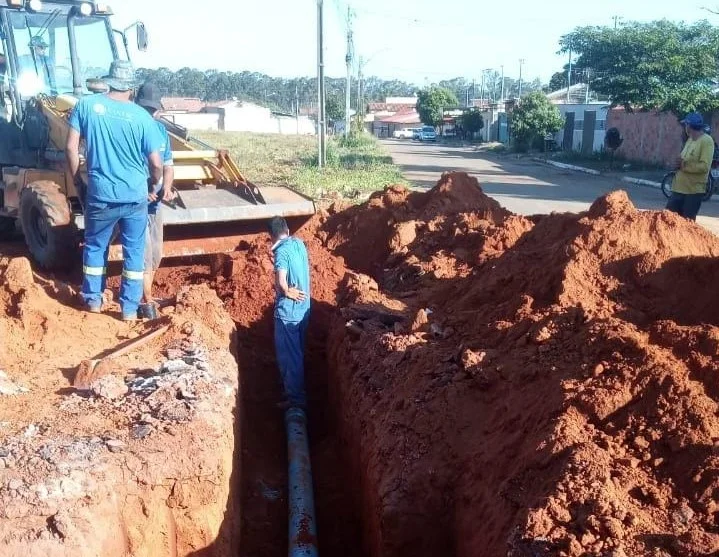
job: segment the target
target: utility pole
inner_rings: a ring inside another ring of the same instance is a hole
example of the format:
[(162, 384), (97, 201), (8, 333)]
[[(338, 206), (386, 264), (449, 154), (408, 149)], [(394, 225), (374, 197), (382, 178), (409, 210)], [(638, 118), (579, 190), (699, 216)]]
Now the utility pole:
[(570, 97), (571, 78), (572, 68), (572, 46), (570, 43), (569, 50), (569, 58), (567, 78), (567, 84), (566, 102), (569, 103)]
[(504, 69), (504, 65), (501, 65), (501, 87), (500, 102), (504, 102), (505, 90), (505, 82)]
[(614, 22), (614, 29), (615, 31), (618, 27), (618, 24), (621, 19), (622, 19), (620, 16), (616, 15), (612, 18)]
[(587, 68), (584, 73), (585, 73), (585, 82), (586, 86), (585, 95), (585, 104), (589, 104), (589, 96), (590, 88), (589, 71), (591, 71)]
[(480, 98), (480, 104), (482, 104), (483, 99), (484, 99), (485, 85), (485, 72), (483, 69), (482, 74)]
[(346, 64), (345, 119), (344, 137), (348, 137), (350, 130), (350, 108), (351, 75), (353, 56), (353, 44), (352, 21), (352, 16), (351, 7), (348, 5), (347, 12), (347, 41)]
[(295, 92), (295, 106), (296, 128), (296, 135), (299, 135), (299, 117), (300, 113), (299, 100), (298, 86), (296, 83)]
[(522, 93), (522, 74), (523, 66), (525, 62), (525, 59), (520, 59), (519, 62), (519, 76), (518, 95), (519, 99), (521, 99)]
[(363, 124), (364, 112), (362, 105), (361, 90), (362, 78), (362, 74), (363, 58), (360, 56), (358, 59), (358, 68), (357, 91), (357, 113), (361, 118), (360, 122), (360, 126), (364, 125)]
[(324, 167), (326, 154), (326, 126), (324, 69), (323, 40), (323, 0), (317, 0), (317, 18), (318, 66), (318, 112), (317, 116), (318, 122), (318, 164), (319, 168)]

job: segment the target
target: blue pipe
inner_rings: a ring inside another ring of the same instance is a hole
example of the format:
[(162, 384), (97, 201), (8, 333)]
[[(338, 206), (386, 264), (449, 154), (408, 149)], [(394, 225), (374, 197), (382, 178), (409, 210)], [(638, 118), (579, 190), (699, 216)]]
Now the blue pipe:
[(285, 414), (285, 421), (287, 433), (288, 453), (288, 486), (289, 534), (288, 553), (289, 557), (318, 557), (317, 537), (314, 507), (312, 477), (307, 431), (307, 419), (304, 411), (299, 408), (289, 408)]

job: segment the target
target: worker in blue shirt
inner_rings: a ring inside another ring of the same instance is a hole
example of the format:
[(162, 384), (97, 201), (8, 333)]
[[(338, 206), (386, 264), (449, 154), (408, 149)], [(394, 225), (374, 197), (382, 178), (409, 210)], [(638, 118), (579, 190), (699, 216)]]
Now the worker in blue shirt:
[(153, 82), (146, 82), (139, 88), (135, 98), (137, 104), (145, 109), (154, 120), (161, 138), (161, 142), (159, 151), (163, 166), (162, 181), (149, 190), (149, 196), (147, 230), (145, 240), (143, 303), (139, 306), (139, 316), (153, 320), (158, 317), (156, 304), (152, 292), (152, 288), (155, 274), (160, 265), (162, 258), (163, 236), (163, 222), (160, 201), (171, 201), (175, 196), (173, 188), (174, 172), (174, 165), (169, 135), (166, 128), (159, 119), (162, 113), (161, 92)]
[(103, 78), (109, 89), (107, 93), (82, 97), (72, 111), (66, 146), (66, 155), (71, 173), (76, 183), (81, 180), (79, 174), (80, 165), (79, 146), (81, 137), (85, 142), (88, 180), (84, 203), (85, 235), (82, 295), (88, 311), (98, 314), (102, 309), (102, 294), (104, 290), (108, 250), (114, 227), (119, 225), (124, 260), (119, 301), (121, 306), (123, 320), (135, 320), (143, 289), (144, 247), (148, 205), (148, 169), (154, 185), (162, 179), (162, 163), (159, 152), (161, 140), (154, 122), (147, 112), (131, 100), (131, 93), (136, 85), (134, 71), (128, 61), (114, 61), (108, 75)]
[(272, 248), (274, 260), (275, 286), (276, 296), (274, 314), (274, 331), (276, 355), (286, 398), (280, 405), (285, 408), (294, 407), (304, 408), (306, 404), (304, 373), (304, 348), (310, 312), (310, 278), (308, 253), (304, 244), (301, 240), (290, 235), (286, 220), (280, 217), (275, 217), (270, 222), (269, 228), (273, 243)]

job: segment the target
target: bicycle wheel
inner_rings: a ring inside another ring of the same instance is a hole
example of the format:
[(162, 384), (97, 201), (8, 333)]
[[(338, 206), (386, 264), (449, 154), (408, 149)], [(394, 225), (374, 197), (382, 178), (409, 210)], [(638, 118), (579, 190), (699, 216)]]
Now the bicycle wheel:
[(702, 196), (702, 201), (706, 201), (710, 200), (715, 190), (715, 184), (714, 180), (710, 175), (707, 180), (707, 184), (706, 191), (703, 197)]
[(676, 171), (671, 171), (666, 174), (663, 179), (661, 183), (661, 189), (666, 198), (669, 198), (671, 195), (671, 191), (674, 178), (676, 175)]

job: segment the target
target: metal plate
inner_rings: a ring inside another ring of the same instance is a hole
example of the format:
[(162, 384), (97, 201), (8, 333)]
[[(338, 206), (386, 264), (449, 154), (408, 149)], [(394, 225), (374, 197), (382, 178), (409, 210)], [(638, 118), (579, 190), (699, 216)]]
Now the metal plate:
[[(310, 199), (288, 188), (282, 187), (258, 187), (266, 202), (265, 204), (254, 204), (242, 198), (233, 189), (220, 189), (206, 187), (195, 190), (180, 190), (179, 195), (183, 206), (171, 207), (163, 203), (162, 208), (164, 225), (169, 226), (177, 226), (207, 223), (228, 223), (236, 221), (246, 221), (267, 219), (277, 216), (287, 217), (312, 215), (316, 212), (314, 202)], [(84, 218), (80, 215), (74, 217), (77, 227), (84, 230)]]
[(313, 202), (288, 188), (274, 187), (259, 187), (261, 192), (267, 204), (254, 204), (237, 195), (233, 190), (208, 188), (180, 191), (179, 195), (185, 208), (163, 205), (163, 218), (165, 225), (173, 225), (265, 219), (275, 216), (294, 216), (315, 214), (315, 207)]

